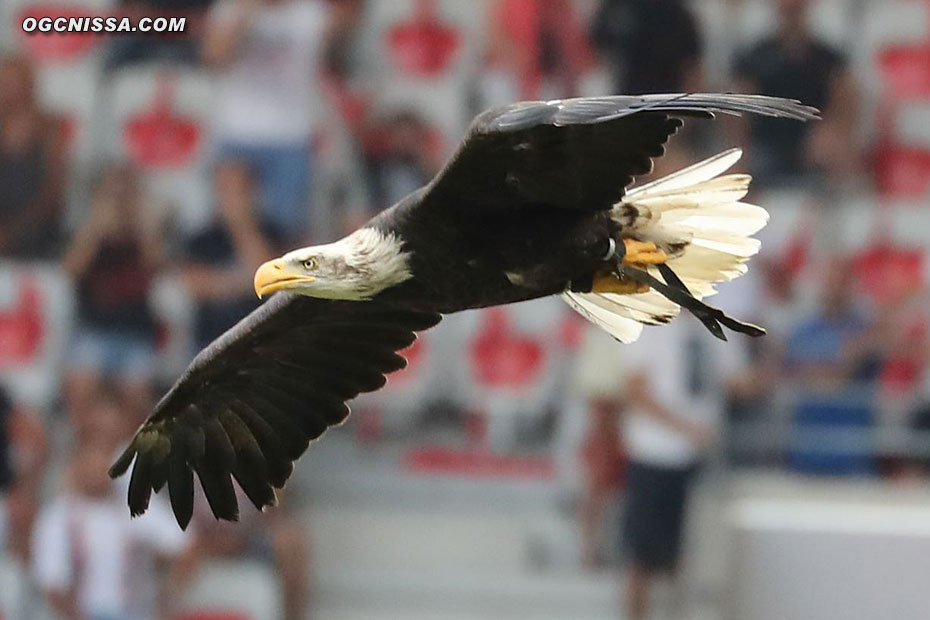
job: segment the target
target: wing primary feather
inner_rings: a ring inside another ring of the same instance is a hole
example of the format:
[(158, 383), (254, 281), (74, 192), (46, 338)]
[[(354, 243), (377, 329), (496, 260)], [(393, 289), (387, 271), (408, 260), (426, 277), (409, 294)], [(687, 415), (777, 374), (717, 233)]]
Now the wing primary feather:
[(298, 458), (306, 449), (309, 443), (308, 432), (317, 426), (302, 425), (298, 412), (288, 412), (282, 409), (280, 403), (267, 398), (267, 394), (254, 389), (248, 393), (241, 396), (240, 400), (269, 423), (275, 431), (279, 443), (284, 449), (286, 456), (291, 460)]
[(236, 453), (230, 440), (223, 426), (214, 414), (207, 416), (203, 427), (206, 441), (205, 452), (204, 458), (209, 459), (211, 463), (223, 469), (231, 470), (236, 461)]
[(228, 404), (230, 411), (234, 414), (246, 425), (259, 446), (266, 461), (270, 466), (273, 461), (285, 461), (290, 460), (282, 446), (277, 434), (270, 424), (255, 412), (248, 405), (237, 400), (230, 400)]
[(128, 502), (131, 516), (134, 517), (138, 516), (145, 512), (148, 507), (152, 488), (151, 475), (151, 461), (147, 454), (140, 454), (135, 463), (130, 479), (128, 495)]
[(267, 507), (276, 505), (277, 501), (274, 489), (267, 480), (267, 473), (257, 471), (248, 461), (237, 462), (232, 471), (233, 475), (245, 494), (256, 509), (263, 510)]
[(304, 437), (304, 433), (296, 422), (289, 416), (279, 411), (277, 407), (272, 406), (265, 400), (258, 397), (254, 391), (244, 393), (251, 388), (244, 384), (242, 394), (228, 394), (226, 398), (228, 403), (255, 432), (255, 428), (268, 427), (273, 431), (273, 444), (279, 447), (280, 453), (289, 460), (297, 458), (306, 449), (308, 442)]
[(215, 518), (230, 521), (238, 521), (238, 504), (232, 482), (230, 470), (220, 470), (202, 460), (195, 465), (195, 471), (199, 478), (208, 503)]
[(256, 440), (245, 423), (230, 411), (226, 410), (220, 414), (219, 420), (231, 441), (236, 454), (235, 464), (232, 469), (233, 475), (246, 495), (256, 508), (261, 510), (276, 503), (275, 492), (268, 482), (268, 466), (265, 458)]
[(136, 456), (136, 442), (132, 441), (108, 470), (108, 474), (111, 479), (115, 479), (120, 477), (126, 473)]
[(167, 482), (168, 474), (168, 463), (167, 458), (153, 465), (151, 469), (151, 476), (152, 490), (157, 494), (162, 490)]
[(236, 461), (235, 454), (229, 439), (219, 421), (212, 415), (205, 413), (203, 427), (205, 442), (205, 449), (203, 457), (195, 462), (195, 467), (211, 509), (216, 518), (234, 521), (238, 520), (238, 505), (231, 479), (232, 471)]
[(245, 461), (263, 473), (267, 468), (264, 455), (258, 442), (247, 425), (235, 414), (229, 409), (225, 409), (218, 414), (218, 419), (231, 443), (235, 452), (236, 462)]
[(193, 515), (194, 489), (192, 469), (187, 460), (187, 449), (177, 445), (168, 458), (168, 488), (171, 507), (177, 521), (182, 530), (186, 530)]

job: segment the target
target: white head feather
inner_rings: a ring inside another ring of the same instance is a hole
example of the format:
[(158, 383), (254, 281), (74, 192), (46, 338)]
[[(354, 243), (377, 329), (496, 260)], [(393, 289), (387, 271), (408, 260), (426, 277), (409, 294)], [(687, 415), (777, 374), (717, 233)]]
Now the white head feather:
[(313, 265), (307, 272), (317, 280), (292, 288), (295, 292), (319, 298), (351, 300), (361, 300), (368, 299), (386, 289), (399, 284), (412, 277), (409, 267), (409, 253), (403, 251), (403, 242), (394, 233), (385, 233), (373, 228), (363, 227), (338, 241), (328, 244), (303, 248), (285, 254), (281, 259), (293, 266)]

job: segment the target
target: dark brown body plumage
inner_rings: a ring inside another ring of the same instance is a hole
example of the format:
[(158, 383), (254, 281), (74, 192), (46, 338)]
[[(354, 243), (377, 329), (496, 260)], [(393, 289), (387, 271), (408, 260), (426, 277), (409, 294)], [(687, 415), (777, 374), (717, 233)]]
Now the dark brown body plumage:
[(574, 211), (534, 205), (514, 209), (502, 216), (487, 214), (433, 226), (419, 218), (405, 217), (404, 211), (420, 208), (419, 202), (400, 203), (368, 224), (395, 233), (411, 250), (412, 279), (379, 295), (376, 300), (430, 309), (444, 314), (465, 310), (529, 300), (562, 292), (572, 285), (588, 279), (602, 262), (610, 246), (609, 238), (619, 235), (619, 228), (606, 211)]

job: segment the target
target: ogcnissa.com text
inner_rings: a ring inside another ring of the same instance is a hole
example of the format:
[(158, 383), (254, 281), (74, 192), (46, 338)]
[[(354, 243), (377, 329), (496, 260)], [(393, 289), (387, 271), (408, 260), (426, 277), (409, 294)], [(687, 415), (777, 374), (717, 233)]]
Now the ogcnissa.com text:
[(186, 17), (144, 17), (134, 20), (128, 17), (106, 16), (54, 17), (24, 17), (22, 24), (23, 31), (27, 33), (70, 33), (79, 32), (88, 33), (150, 32), (161, 33), (165, 32), (174, 33), (183, 32), (186, 24)]

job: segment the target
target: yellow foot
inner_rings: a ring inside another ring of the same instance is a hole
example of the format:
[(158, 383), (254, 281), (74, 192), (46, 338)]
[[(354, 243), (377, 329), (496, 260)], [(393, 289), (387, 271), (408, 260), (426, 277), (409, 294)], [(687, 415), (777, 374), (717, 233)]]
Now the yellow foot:
[(667, 254), (662, 250), (657, 248), (655, 244), (651, 242), (643, 242), (631, 239), (623, 239), (626, 248), (626, 252), (622, 262), (626, 265), (635, 266), (664, 264), (668, 259)]
[(595, 276), (592, 287), (592, 292), (599, 293), (630, 294), (644, 293), (650, 290), (650, 286), (631, 280), (623, 279), (617, 275), (612, 273)]

